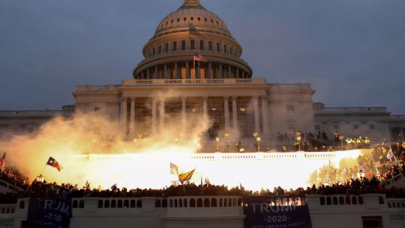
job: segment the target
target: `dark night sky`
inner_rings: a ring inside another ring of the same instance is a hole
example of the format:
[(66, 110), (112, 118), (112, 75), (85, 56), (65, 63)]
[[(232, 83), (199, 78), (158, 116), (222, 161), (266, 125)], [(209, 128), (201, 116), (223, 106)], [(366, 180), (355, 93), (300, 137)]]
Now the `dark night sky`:
[[(253, 69), (255, 78), (266, 78), (269, 83), (311, 83), (316, 92), (313, 100), (323, 102), (329, 107), (344, 106), (385, 106), (394, 114), (405, 114), (405, 0), (399, 0), (200, 0), (204, 6), (221, 17), (244, 49), (243, 57)], [(152, 36), (159, 22), (168, 14), (176, 10), (182, 4), (182, 0), (69, 0), (62, 1), (48, 0), (35, 1), (28, 0), (0, 0), (0, 110), (31, 109), (60, 109), (62, 105), (75, 103), (71, 92), (80, 84), (120, 84), (122, 79), (131, 78), (133, 69), (142, 59), (142, 47)]]

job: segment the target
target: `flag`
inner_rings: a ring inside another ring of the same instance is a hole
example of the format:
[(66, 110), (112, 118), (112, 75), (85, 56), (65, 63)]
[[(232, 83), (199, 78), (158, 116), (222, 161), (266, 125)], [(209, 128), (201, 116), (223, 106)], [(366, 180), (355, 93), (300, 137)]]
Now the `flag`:
[(391, 147), (390, 150), (387, 155), (387, 159), (389, 159), (392, 163), (392, 159), (394, 156), (394, 155)]
[(1, 160), (0, 161), (0, 169), (3, 170), (4, 170), (5, 165), (6, 161), (6, 154), (5, 152)]
[(203, 56), (197, 53), (195, 53), (194, 57), (194, 61), (207, 62), (208, 62)]
[(117, 184), (113, 184), (115, 185), (111, 186), (112, 191), (116, 191), (117, 189)]
[(366, 170), (364, 166), (361, 166), (360, 172), (364, 172), (362, 173), (366, 172)]
[(177, 175), (179, 175), (178, 167), (174, 164), (172, 163), (170, 163), (170, 174)]
[(48, 165), (55, 168), (60, 172), (63, 167), (61, 166), (60, 165), (54, 158), (50, 157), (46, 165)]
[(98, 92), (108, 90), (110, 87), (111, 86), (107, 85), (103, 87), (92, 92)]
[(181, 174), (182, 173), (184, 173), (184, 169), (183, 169), (180, 167), (172, 163), (170, 163), (170, 174), (176, 175), (177, 176)]
[(205, 182), (208, 186), (211, 185), (209, 181), (209, 178), (207, 178), (206, 177)]
[(192, 180), (191, 179), (195, 171), (195, 169), (189, 172), (185, 173), (179, 175), (179, 180), (182, 184), (186, 181)]
[(87, 180), (85, 185), (86, 187), (86, 189), (90, 189), (90, 184)]

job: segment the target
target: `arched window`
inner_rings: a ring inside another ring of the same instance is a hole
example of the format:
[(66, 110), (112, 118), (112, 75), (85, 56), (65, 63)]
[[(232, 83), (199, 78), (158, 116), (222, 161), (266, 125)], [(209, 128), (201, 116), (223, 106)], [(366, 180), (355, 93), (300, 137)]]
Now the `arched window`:
[(343, 197), (339, 197), (339, 203), (340, 205), (344, 205), (345, 204), (344, 199)]
[(125, 200), (124, 203), (124, 208), (129, 208), (129, 200)]
[(200, 42), (200, 50), (204, 50), (204, 42), (202, 39)]
[(171, 20), (171, 24), (173, 24), (174, 20)]
[(180, 22), (180, 18), (177, 18), (177, 22)]
[(173, 42), (173, 51), (176, 51), (177, 49), (177, 42), (175, 42), (177, 41)]
[(202, 18), (198, 17), (198, 21), (202, 20), (200, 19)]
[(184, 21), (188, 20), (186, 19), (188, 18), (184, 17)]
[(187, 199), (184, 199), (184, 207), (187, 207)]
[(112, 200), (111, 203), (111, 208), (116, 208), (116, 200)]
[(105, 200), (104, 204), (104, 208), (109, 208), (110, 203), (109, 200)]
[(153, 57), (156, 53), (156, 51), (154, 47), (153, 50)]
[(166, 25), (168, 25), (168, 21), (166, 21)]
[(131, 200), (130, 203), (130, 208), (135, 208), (136, 207), (136, 203), (135, 200)]
[(363, 197), (360, 196), (358, 199), (358, 203), (361, 205), (365, 204), (364, 203)]
[(191, 21), (195, 20), (193, 19), (195, 18), (191, 17)]
[(325, 199), (326, 198), (322, 197), (320, 199), (320, 205), (325, 205)]
[(338, 205), (338, 198), (337, 197), (333, 197), (333, 205)]
[(167, 208), (167, 201), (168, 200), (164, 199), (162, 201), (162, 206), (163, 208)]
[(354, 195), (352, 198), (352, 203), (353, 205), (357, 205), (357, 199)]
[(227, 53), (227, 47), (228, 46), (224, 45), (224, 53)]
[(196, 207), (196, 203), (194, 198), (193, 197), (190, 201), (190, 207)]
[(72, 208), (78, 208), (78, 202), (79, 201), (75, 200), (74, 199)]
[(203, 207), (203, 201), (200, 197), (198, 200), (197, 198), (197, 207)]
[(217, 52), (220, 52), (220, 45), (221, 44), (217, 43)]
[(161, 54), (162, 48), (161, 44), (160, 46), (159, 44), (158, 54)]
[(219, 25), (218, 21), (216, 21), (216, 24)]
[(165, 52), (168, 52), (169, 50), (169, 45), (170, 44), (166, 43), (165, 48)]
[(211, 19), (211, 23), (214, 23), (213, 19)]
[(157, 199), (155, 203), (155, 207), (158, 208), (162, 207), (161, 206), (161, 200)]
[(19, 209), (24, 209), (25, 205), (25, 202), (24, 201), (20, 201), (19, 205)]
[(380, 196), (379, 199), (379, 204), (384, 204), (385, 202), (384, 197)]
[(195, 41), (193, 40), (191, 40), (191, 50), (195, 50)]
[(104, 201), (100, 200), (98, 202), (98, 208), (103, 208), (103, 202)]
[(213, 49), (212, 43), (213, 42), (209, 41), (209, 50), (212, 51)]
[(186, 41), (182, 41), (182, 50), (186, 50)]
[(211, 200), (211, 207), (217, 207), (217, 200), (215, 198)]
[(118, 200), (118, 206), (116, 207), (121, 208), (123, 207), (123, 201), (122, 200)]
[(204, 198), (204, 207), (210, 207), (210, 201), (207, 197), (205, 200)]
[(203, 19), (205, 20), (205, 22), (209, 21), (206, 19), (208, 18)]
[(84, 208), (84, 200), (80, 200), (79, 203), (79, 208)]
[(137, 208), (142, 208), (142, 200), (137, 200)]

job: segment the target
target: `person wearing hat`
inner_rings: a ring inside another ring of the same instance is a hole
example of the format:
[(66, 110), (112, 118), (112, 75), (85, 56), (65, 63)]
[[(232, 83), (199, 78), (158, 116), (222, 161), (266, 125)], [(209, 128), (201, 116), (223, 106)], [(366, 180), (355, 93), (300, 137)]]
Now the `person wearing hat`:
[(365, 145), (368, 150), (370, 147), (371, 142), (368, 138), (367, 136), (365, 139)]

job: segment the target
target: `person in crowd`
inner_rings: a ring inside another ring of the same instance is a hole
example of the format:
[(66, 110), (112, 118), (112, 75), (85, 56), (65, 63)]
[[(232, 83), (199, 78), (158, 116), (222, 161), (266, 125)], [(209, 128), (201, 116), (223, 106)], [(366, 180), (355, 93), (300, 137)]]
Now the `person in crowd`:
[(370, 149), (371, 142), (368, 138), (367, 136), (365, 139), (365, 148)]
[(286, 132), (284, 135), (284, 141), (289, 141), (289, 137)]

